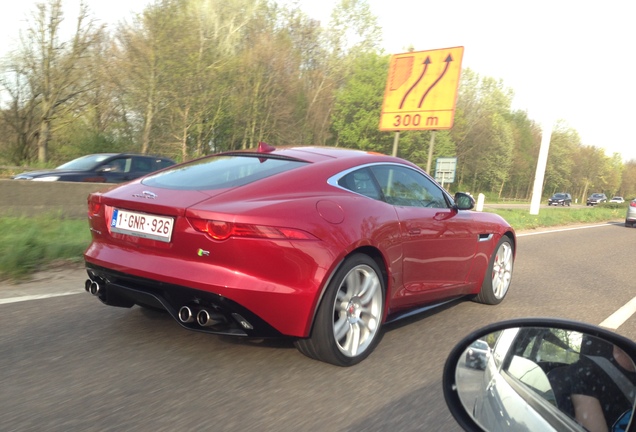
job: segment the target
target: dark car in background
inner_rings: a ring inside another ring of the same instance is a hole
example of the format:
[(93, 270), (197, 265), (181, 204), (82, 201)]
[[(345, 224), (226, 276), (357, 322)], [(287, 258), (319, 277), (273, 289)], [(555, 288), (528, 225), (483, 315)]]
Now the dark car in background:
[(53, 181), (111, 183), (121, 183), (129, 181), (170, 166), (175, 165), (174, 161), (168, 158), (146, 155), (123, 153), (101, 153), (83, 156), (61, 165), (54, 169), (43, 170), (21, 173), (12, 178), (16, 180)]
[(636, 222), (636, 198), (635, 198), (630, 201), (630, 202), (627, 208), (626, 218), (625, 221), (625, 225), (628, 227), (633, 227)]
[(588, 206), (593, 206), (598, 204), (607, 202), (607, 196), (603, 193), (592, 193), (588, 198), (586, 204)]
[(572, 200), (572, 196), (568, 193), (555, 193), (548, 201), (548, 205), (550, 206), (555, 205), (555, 206), (559, 205), (564, 206), (571, 206)]
[(485, 369), (490, 356), (491, 350), (487, 342), (483, 340), (479, 339), (470, 345), (466, 353), (465, 359), (465, 363), (467, 367), (475, 369)]

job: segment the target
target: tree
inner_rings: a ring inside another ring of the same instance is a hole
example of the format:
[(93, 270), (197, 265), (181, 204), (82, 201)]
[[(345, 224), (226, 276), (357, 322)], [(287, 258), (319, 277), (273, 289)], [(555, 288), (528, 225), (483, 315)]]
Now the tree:
[(622, 195), (627, 200), (636, 198), (636, 160), (631, 160), (624, 164), (624, 169), (619, 190)]
[(573, 176), (576, 180), (575, 185), (576, 189), (572, 194), (574, 197), (576, 193), (580, 197), (581, 202), (585, 201), (589, 193), (603, 192), (606, 185), (603, 178), (605, 167), (605, 158), (603, 150), (593, 146), (580, 146), (577, 152), (573, 156), (577, 162), (573, 168)]
[(540, 127), (536, 123), (529, 119), (526, 112), (522, 111), (515, 111), (509, 115), (509, 121), (512, 128), (513, 140), (515, 144), (513, 149), (512, 162), (510, 169), (510, 177), (506, 192), (506, 196), (519, 199), (528, 199), (531, 194), (540, 145), (541, 135)]
[(370, 53), (365, 55), (360, 55), (353, 63), (350, 75), (336, 95), (332, 118), (332, 129), (335, 139), (335, 145), (350, 148), (357, 148), (385, 153), (391, 153), (393, 138), (392, 134), (379, 131), (379, 121), (389, 61), (388, 56), (381, 56), (377, 54)]
[(513, 93), (500, 81), (489, 78), (483, 78), (469, 69), (465, 69), (462, 74), (457, 102), (455, 124), (450, 134), (456, 145), (459, 182), (472, 190), (487, 189), (501, 194), (509, 175), (514, 145), (513, 139), (514, 135), (508, 121)]
[[(74, 32), (70, 40), (62, 41), (60, 35), (64, 18), (62, 10), (61, 0), (50, 0), (48, 4), (38, 3), (34, 15), (34, 25), (27, 30), (27, 36), (22, 39), (22, 45), (14, 60), (17, 86), (27, 91), (24, 105), (19, 108), (27, 108), (22, 112), (31, 112), (37, 116), (37, 139), (38, 159), (42, 164), (48, 160), (48, 147), (53, 131), (54, 122), (76, 109), (81, 95), (96, 84), (82, 73), (89, 62), (89, 51), (99, 38), (102, 28), (96, 27), (89, 17), (86, 5), (81, 4)], [(13, 99), (17, 109), (20, 101)]]
[(544, 189), (547, 195), (551, 195), (557, 192), (568, 192), (572, 189), (573, 183), (572, 171), (574, 163), (572, 156), (575, 152), (576, 148), (581, 145), (580, 138), (577, 132), (566, 125), (562, 122), (558, 122), (552, 132), (548, 159), (544, 181)]

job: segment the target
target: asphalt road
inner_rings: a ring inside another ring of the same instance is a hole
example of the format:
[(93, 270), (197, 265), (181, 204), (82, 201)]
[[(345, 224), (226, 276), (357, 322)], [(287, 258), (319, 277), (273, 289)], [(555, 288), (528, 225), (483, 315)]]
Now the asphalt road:
[[(444, 361), (451, 348), (467, 333), (491, 322), (509, 318), (533, 316), (554, 316), (598, 324), (636, 296), (633, 274), (636, 232), (617, 223), (589, 228), (520, 236), (512, 287), (505, 301), (496, 307), (460, 300), (436, 311), (389, 327), (376, 351), (360, 365), (350, 368), (340, 368), (308, 359), (287, 342), (248, 342), (184, 330), (166, 314), (147, 311), (137, 307), (130, 309), (107, 307), (83, 290), (84, 274), (79, 270), (52, 273), (51, 278), (15, 286), (0, 283), (0, 429), (4, 431), (254, 431), (364, 431), (459, 430), (446, 407), (442, 396), (441, 377)], [(616, 331), (636, 341), (636, 316), (632, 316)], [(66, 295), (42, 299), (36, 296), (56, 293)]]

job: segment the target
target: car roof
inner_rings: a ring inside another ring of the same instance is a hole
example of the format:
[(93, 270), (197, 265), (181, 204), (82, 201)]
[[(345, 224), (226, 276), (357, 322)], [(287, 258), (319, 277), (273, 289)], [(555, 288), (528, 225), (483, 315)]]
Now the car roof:
[(411, 163), (400, 158), (385, 155), (380, 153), (354, 149), (331, 147), (305, 146), (291, 146), (289, 147), (280, 147), (276, 148), (272, 147), (265, 151), (255, 149), (220, 153), (220, 155), (262, 154), (264, 155), (284, 157), (314, 163), (332, 160), (359, 160), (362, 162), (367, 159), (371, 162), (383, 161), (400, 163), (415, 166)]

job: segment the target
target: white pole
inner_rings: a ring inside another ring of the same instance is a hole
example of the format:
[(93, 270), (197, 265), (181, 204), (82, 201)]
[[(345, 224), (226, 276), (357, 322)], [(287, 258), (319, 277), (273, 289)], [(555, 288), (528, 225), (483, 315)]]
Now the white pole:
[(541, 202), (542, 188), (547, 162), (552, 131), (553, 125), (553, 120), (544, 120), (540, 149), (535, 176), (533, 191), (531, 200), (530, 211), (530, 215), (538, 215)]

